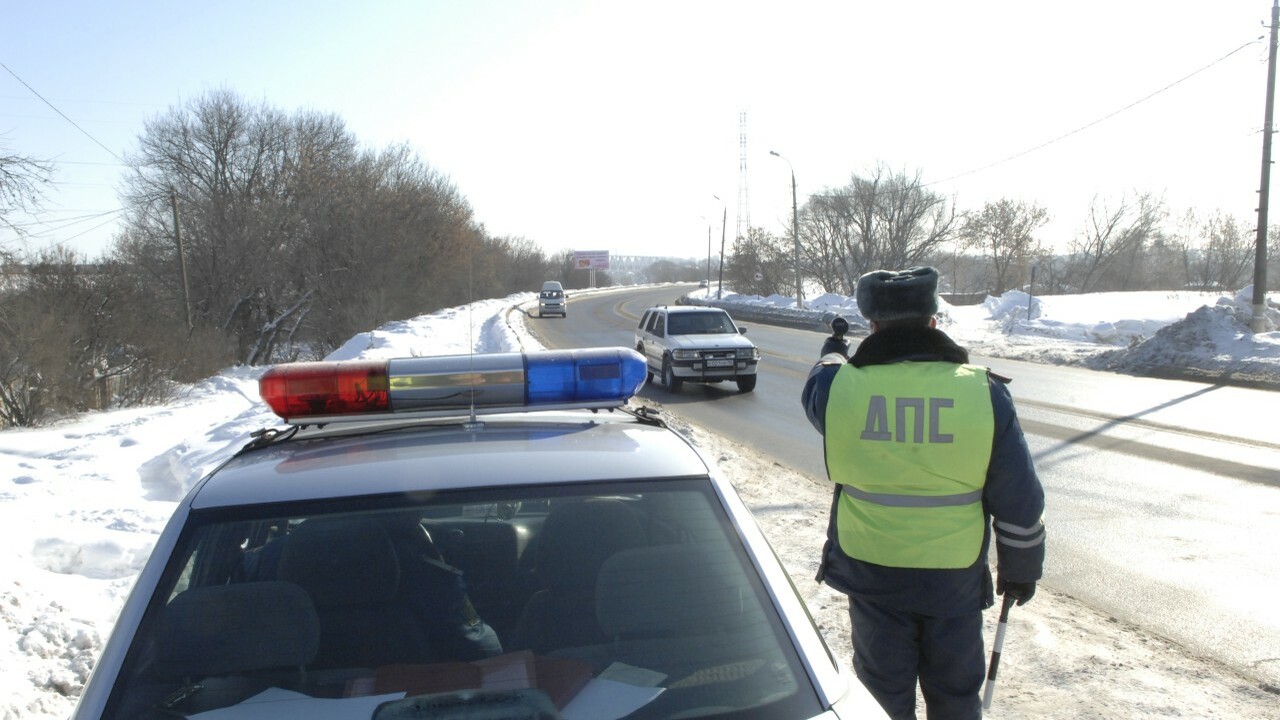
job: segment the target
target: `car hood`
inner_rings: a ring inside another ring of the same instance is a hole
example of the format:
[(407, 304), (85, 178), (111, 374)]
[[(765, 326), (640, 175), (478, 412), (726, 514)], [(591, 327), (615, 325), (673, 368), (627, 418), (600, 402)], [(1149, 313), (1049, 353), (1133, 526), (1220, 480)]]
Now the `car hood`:
[(668, 341), (672, 347), (682, 349), (717, 348), (734, 349), (755, 347), (752, 341), (740, 334), (732, 334), (717, 333), (713, 334), (696, 334), (669, 336)]

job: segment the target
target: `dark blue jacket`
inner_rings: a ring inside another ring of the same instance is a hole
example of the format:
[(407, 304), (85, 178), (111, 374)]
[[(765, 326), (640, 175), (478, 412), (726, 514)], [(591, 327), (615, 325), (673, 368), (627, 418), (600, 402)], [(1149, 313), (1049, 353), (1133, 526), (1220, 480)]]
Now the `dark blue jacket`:
[[(981, 552), (973, 565), (963, 569), (919, 569), (887, 567), (850, 558), (838, 547), (834, 499), (828, 535), (817, 579), (838, 590), (899, 610), (946, 618), (980, 610), (994, 604), (994, 589), (988, 563), (988, 553), (993, 527), (997, 540), (997, 559), (1000, 576), (1007, 581), (1028, 582), (1040, 580), (1045, 553), (1043, 520), (1044, 494), (1003, 377), (988, 373), (995, 428), (983, 497), (986, 525)], [(847, 362), (860, 367), (906, 361), (968, 363), (968, 353), (940, 330), (924, 327), (896, 327), (883, 329), (866, 338)], [(811, 424), (825, 437), (828, 395), (834, 378), (845, 359), (828, 351), (844, 349), (829, 341), (823, 348), (824, 356), (812, 370), (802, 392), (802, 401)]]

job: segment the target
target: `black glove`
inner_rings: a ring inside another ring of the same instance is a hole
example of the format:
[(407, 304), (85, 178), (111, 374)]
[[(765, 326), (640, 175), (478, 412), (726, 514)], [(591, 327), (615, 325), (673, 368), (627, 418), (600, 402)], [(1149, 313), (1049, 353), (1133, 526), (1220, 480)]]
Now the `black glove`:
[(838, 353), (847, 359), (849, 350), (849, 342), (841, 337), (833, 335), (827, 338), (824, 343), (820, 355), (824, 356), (831, 353)]
[(996, 594), (1001, 595), (1007, 594), (1016, 600), (1016, 605), (1021, 606), (1029, 602), (1035, 593), (1036, 585), (1035, 581), (1029, 582), (1021, 582), (1007, 581), (1003, 579), (997, 579), (996, 588)]

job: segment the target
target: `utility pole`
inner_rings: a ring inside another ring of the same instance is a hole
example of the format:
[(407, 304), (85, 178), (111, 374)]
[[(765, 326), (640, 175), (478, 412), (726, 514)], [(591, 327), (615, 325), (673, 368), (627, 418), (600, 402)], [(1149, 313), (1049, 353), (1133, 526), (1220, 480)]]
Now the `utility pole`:
[(193, 325), (187, 271), (185, 261), (185, 253), (180, 226), (177, 202), (176, 191), (171, 190), (171, 204), (176, 241), (179, 259), (185, 306), (186, 321), (189, 333), (193, 330)]
[[(708, 238), (707, 275), (706, 279), (709, 293), (711, 278), (712, 242), (712, 231), (711, 222), (709, 219), (708, 224)], [(722, 204), (724, 215), (722, 222), (722, 235), (723, 233), (723, 223), (727, 218), (727, 205), (716, 195), (712, 195), (713, 199)], [(721, 254), (723, 255), (723, 240)]]
[(798, 309), (803, 309), (803, 298), (802, 281), (800, 271), (800, 246), (798, 234), (798, 217), (796, 183), (793, 167), (791, 173), (791, 178), (793, 206), (793, 217), (792, 228), (795, 251), (794, 259), (795, 263), (796, 301)]
[(1257, 333), (1266, 332), (1265, 301), (1270, 170), (1271, 164), (1275, 85), (1277, 58), (1277, 29), (1280, 24), (1280, 0), (1273, 0), (1271, 16), (1269, 55), (1266, 98), (1264, 118), (1263, 151), (1259, 199), (1252, 306), (1251, 331)]

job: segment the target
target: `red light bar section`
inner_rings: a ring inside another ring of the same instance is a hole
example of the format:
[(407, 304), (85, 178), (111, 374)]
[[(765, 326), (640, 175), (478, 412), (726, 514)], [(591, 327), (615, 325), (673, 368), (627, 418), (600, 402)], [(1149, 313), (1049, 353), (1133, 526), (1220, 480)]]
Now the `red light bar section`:
[(388, 389), (388, 363), (384, 361), (349, 361), (345, 362), (313, 362), (281, 364), (268, 369), (259, 379), (260, 395), (276, 414), (286, 420), (302, 417), (369, 414), (390, 412)]

